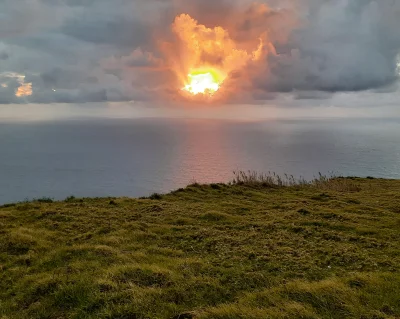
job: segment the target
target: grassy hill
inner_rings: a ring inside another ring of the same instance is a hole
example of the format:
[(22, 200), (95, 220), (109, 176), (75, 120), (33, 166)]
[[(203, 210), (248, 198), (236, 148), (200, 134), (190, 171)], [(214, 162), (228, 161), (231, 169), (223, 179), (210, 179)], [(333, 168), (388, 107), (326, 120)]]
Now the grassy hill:
[(61, 203), (45, 199), (0, 207), (0, 318), (118, 318), (123, 319), (160, 318), (176, 319), (201, 318), (338, 318), (376, 319), (383, 318), (400, 318), (400, 181), (372, 179), (332, 179), (309, 185), (279, 186), (266, 182), (237, 181), (231, 185), (193, 185), (166, 195), (155, 195), (145, 199), (114, 198), (102, 199), (76, 199), (71, 197)]

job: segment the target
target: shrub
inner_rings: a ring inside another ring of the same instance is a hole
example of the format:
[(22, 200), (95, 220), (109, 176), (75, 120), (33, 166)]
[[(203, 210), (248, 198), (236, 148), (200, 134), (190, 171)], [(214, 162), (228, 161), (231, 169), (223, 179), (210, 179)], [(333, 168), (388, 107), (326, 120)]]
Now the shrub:
[(154, 200), (160, 200), (162, 199), (162, 195), (158, 193), (153, 193), (149, 198), (149, 199)]
[(63, 201), (68, 202), (74, 202), (76, 200), (75, 196), (70, 196), (68, 197)]
[(214, 184), (210, 184), (210, 187), (213, 189), (217, 190), (221, 189), (221, 186), (218, 184), (212, 183)]
[(14, 203), (8, 203), (10, 204), (5, 204), (0, 206), (2, 208), (7, 208), (14, 207), (17, 205)]
[(318, 176), (311, 180), (307, 180), (303, 177), (297, 178), (292, 175), (285, 174), (281, 176), (275, 172), (261, 173), (254, 171), (234, 171), (234, 178), (230, 183), (234, 185), (242, 185), (256, 187), (276, 188), (277, 187), (315, 187), (324, 190), (329, 190), (345, 192), (359, 192), (361, 189), (355, 179), (349, 178), (339, 177), (332, 174), (327, 176), (320, 173)]
[(52, 198), (46, 197), (42, 197), (44, 198), (39, 198), (33, 201), (36, 201), (40, 203), (53, 203), (54, 200)]

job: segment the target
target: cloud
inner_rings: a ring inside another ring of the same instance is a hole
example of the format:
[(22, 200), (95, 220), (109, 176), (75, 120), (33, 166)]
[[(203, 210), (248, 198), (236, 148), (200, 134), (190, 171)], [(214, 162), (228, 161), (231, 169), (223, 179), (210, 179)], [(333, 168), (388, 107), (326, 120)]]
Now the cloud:
[(10, 100), (11, 101), (15, 101), (19, 98), (23, 99), (28, 96), (32, 96), (32, 83), (25, 80), (25, 75), (12, 72), (4, 72), (0, 74), (0, 91), (2, 98), (0, 101), (4, 99), (6, 101)]
[(254, 84), (264, 89), (285, 92), (294, 90), (335, 92), (348, 91), (360, 91), (379, 88), (389, 85), (397, 80), (396, 67), (396, 57), (400, 49), (400, 38), (397, 31), (400, 26), (400, 5), (398, 1), (385, 0), (377, 1), (354, 0), (342, 1), (307, 1), (309, 12), (304, 25), (293, 31), (287, 45), (288, 50), (282, 52), (277, 56), (268, 56), (268, 66), (265, 70), (265, 74), (258, 74)]
[(116, 13), (105, 15), (96, 15), (91, 12), (82, 11), (83, 12), (71, 18), (62, 26), (61, 31), (65, 34), (74, 37), (78, 39), (96, 44), (107, 44), (124, 48), (134, 48), (147, 40), (150, 35), (150, 30), (143, 25), (138, 21), (133, 20), (128, 16)]
[[(111, 2), (104, 0), (23, 0), (19, 1), (5, 0), (0, 2), (0, 75), (0, 103), (77, 103), (107, 101), (157, 101), (186, 102), (181, 94), (186, 68), (182, 65), (184, 50), (171, 26), (176, 16), (185, 13), (207, 28), (212, 29), (220, 25), (224, 38), (233, 41), (235, 50), (252, 55), (262, 42), (258, 59), (247, 58), (229, 68), (218, 102), (257, 104), (288, 92), (297, 99), (324, 99), (332, 97), (335, 93), (364, 91), (383, 92), (394, 90), (399, 76), (400, 30), (400, 2), (393, 0), (261, 0), (258, 5), (249, 0), (116, 0)], [(198, 60), (216, 65), (227, 62), (226, 56), (215, 55), (203, 48)], [(24, 83), (9, 77), (4, 82), (5, 74), (17, 74), (24, 77)]]
[(54, 28), (60, 25), (65, 18), (74, 14), (74, 11), (69, 7), (62, 3), (58, 6), (51, 6), (46, 3), (46, 1), (38, 0), (21, 0), (17, 1), (11, 0), (2, 0), (0, 3), (0, 39), (14, 37), (26, 34), (34, 34), (48, 28)]
[(6, 60), (10, 57), (9, 56), (7, 52), (0, 52), (0, 60)]

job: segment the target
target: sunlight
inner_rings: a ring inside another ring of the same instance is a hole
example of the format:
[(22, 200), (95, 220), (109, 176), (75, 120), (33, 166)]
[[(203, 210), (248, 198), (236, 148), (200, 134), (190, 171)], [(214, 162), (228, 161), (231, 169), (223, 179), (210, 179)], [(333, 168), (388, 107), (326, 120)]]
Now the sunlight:
[(191, 72), (188, 76), (188, 84), (182, 89), (194, 95), (201, 94), (213, 95), (219, 90), (224, 78), (219, 72), (214, 69), (208, 70), (196, 70)]

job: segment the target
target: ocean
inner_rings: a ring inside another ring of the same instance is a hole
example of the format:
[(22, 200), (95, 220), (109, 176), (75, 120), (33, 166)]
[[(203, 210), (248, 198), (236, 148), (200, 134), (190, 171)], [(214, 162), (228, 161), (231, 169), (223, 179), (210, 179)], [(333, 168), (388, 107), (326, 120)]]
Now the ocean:
[(352, 176), (369, 176), (389, 178), (400, 178), (400, 120), (314, 119), (308, 120), (248, 121), (198, 120), (192, 119), (74, 119), (74, 120), (34, 122), (0, 122), (0, 204), (45, 197), (61, 200), (69, 196), (84, 197), (127, 196), (132, 197), (145, 196), (155, 192), (165, 192), (182, 187), (195, 181), (201, 183), (226, 182), (232, 179), (234, 170), (284, 173), (311, 178), (319, 173)]

